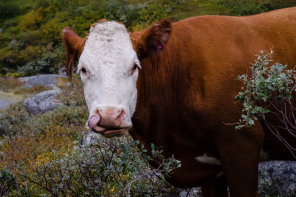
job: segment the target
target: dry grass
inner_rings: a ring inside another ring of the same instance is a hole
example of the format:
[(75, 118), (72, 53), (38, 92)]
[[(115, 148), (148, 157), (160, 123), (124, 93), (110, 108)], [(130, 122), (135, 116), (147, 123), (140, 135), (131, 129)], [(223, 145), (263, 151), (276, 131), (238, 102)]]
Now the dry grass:
[(16, 89), (14, 92), (16, 94), (27, 96), (34, 95), (38, 93), (52, 89), (51, 87), (48, 87), (40, 85), (37, 85), (30, 88), (27, 88), (27, 89), (19, 87), (17, 88)]
[(61, 88), (67, 86), (69, 82), (68, 78), (63, 78), (59, 77), (55, 79), (57, 80), (57, 86)]
[(13, 91), (14, 90), (19, 87), (23, 86), (25, 83), (26, 82), (21, 82), (16, 78), (8, 78), (0, 77), (0, 91), (9, 92)]

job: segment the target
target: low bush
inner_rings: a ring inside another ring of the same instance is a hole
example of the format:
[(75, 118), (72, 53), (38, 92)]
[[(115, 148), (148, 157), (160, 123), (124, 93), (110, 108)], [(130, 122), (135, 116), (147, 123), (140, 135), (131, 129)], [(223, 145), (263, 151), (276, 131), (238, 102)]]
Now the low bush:
[(238, 16), (245, 15), (249, 15), (256, 14), (264, 12), (275, 9), (272, 5), (271, 0), (260, 0), (262, 1), (254, 0), (244, 0), (240, 1), (234, 0), (214, 0), (215, 2), (228, 8), (229, 10), (229, 14), (232, 15), (240, 15)]
[(291, 144), (290, 138), (295, 139), (296, 135), (296, 120), (295, 116), (296, 106), (293, 97), (296, 93), (296, 69), (286, 69), (288, 65), (283, 65), (279, 63), (275, 63), (271, 65), (272, 59), (272, 51), (268, 54), (264, 54), (264, 51), (261, 51), (251, 69), (251, 76), (245, 74), (237, 77), (242, 81), (244, 85), (242, 88), (243, 91), (238, 93), (235, 100), (242, 102), (243, 106), (241, 118), (237, 124), (236, 128), (239, 129), (245, 127), (253, 126), (256, 120), (260, 120), (264, 125), (273, 135), (277, 137), (280, 142), (283, 143), (290, 152), (293, 157), (296, 158), (296, 149), (295, 145)]
[(42, 22), (46, 11), (48, 11), (43, 7), (41, 7), (36, 10), (32, 10), (30, 11), (26, 14), (21, 17), (19, 23), (18, 22), (18, 27), (21, 32), (29, 30), (35, 30), (40, 27), (40, 26)]
[[(29, 171), (31, 171), (30, 175), (19, 172), (22, 180), (27, 184), (31, 194), (48, 195), (57, 196), (61, 195), (66, 196), (132, 196), (145, 195), (152, 196), (159, 195), (163, 193), (176, 193), (177, 191), (165, 181), (164, 176), (168, 176), (172, 170), (180, 166), (180, 162), (176, 161), (173, 157), (165, 160), (160, 150), (152, 149), (153, 156), (148, 156), (143, 153), (148, 151), (142, 148), (137, 148), (140, 142), (132, 141), (129, 136), (112, 139), (97, 139), (93, 145), (75, 146), (71, 151), (67, 152), (62, 155), (58, 155), (53, 152), (37, 159), (35, 164), (31, 165)], [(150, 170), (148, 161), (155, 158), (159, 161), (159, 169)]]
[[(167, 183), (164, 178), (171, 175), (172, 170), (182, 165), (174, 157), (164, 158), (162, 151), (152, 146), (150, 155), (143, 147), (139, 147), (139, 142), (133, 141), (130, 136), (112, 139), (96, 139), (91, 145), (78, 145), (82, 138), (82, 131), (86, 132), (85, 125), (88, 113), (83, 96), (81, 81), (75, 74), (71, 84), (59, 82), (63, 91), (58, 98), (64, 105), (42, 115), (29, 115), (22, 103), (13, 104), (8, 110), (1, 112), (0, 117), (0, 167), (3, 171), (0, 177), (0, 189), (8, 195), (31, 196), (41, 195), (46, 196), (50, 195), (55, 196), (63, 195), (68, 196), (141, 196), (146, 195), (153, 196), (168, 193), (176, 195), (179, 191)], [(150, 169), (148, 162), (152, 160), (160, 166), (156, 169)]]
[[(237, 128), (241, 128), (245, 126), (253, 126), (255, 121), (259, 118), (265, 118), (265, 114), (271, 112), (271, 107), (276, 107), (280, 113), (283, 102), (287, 102), (287, 104), (292, 104), (291, 100), (296, 88), (296, 71), (293, 69), (286, 69), (287, 65), (283, 65), (279, 63), (275, 63), (271, 66), (270, 63), (273, 62), (272, 57), (272, 51), (268, 54), (264, 54), (264, 51), (260, 51), (261, 55), (257, 55), (257, 59), (251, 68), (252, 73), (251, 76), (246, 74), (238, 76), (237, 80), (241, 80), (244, 84), (242, 88), (243, 91), (238, 93), (236, 100), (243, 103), (243, 114), (241, 119)], [(294, 106), (289, 106), (293, 109)]]
[(16, 178), (14, 174), (8, 169), (1, 169), (0, 174), (0, 196), (5, 196), (12, 194), (12, 191), (18, 190), (18, 183)]
[(19, 14), (21, 10), (19, 5), (18, 2), (9, 0), (1, 0), (0, 3), (0, 16), (1, 18), (5, 18), (12, 17)]

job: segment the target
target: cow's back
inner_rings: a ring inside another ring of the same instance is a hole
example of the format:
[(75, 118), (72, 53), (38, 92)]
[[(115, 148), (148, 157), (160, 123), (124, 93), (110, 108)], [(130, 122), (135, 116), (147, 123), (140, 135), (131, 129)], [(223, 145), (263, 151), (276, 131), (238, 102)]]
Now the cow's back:
[[(273, 59), (283, 64), (288, 64), (288, 68), (293, 68), (296, 64), (296, 7), (279, 10), (252, 16), (240, 17), (218, 16), (204, 16), (191, 18), (173, 24), (171, 37), (167, 47), (171, 58), (176, 58), (174, 62), (182, 62), (176, 65), (182, 72), (186, 72), (186, 78), (180, 80), (181, 88), (186, 90), (186, 99), (192, 100), (189, 102), (184, 102), (185, 105), (194, 103), (196, 110), (202, 112), (210, 119), (214, 118), (218, 120), (211, 123), (216, 122), (220, 124), (222, 119), (226, 123), (238, 120), (241, 113), (241, 106), (235, 103), (234, 99), (243, 83), (234, 80), (241, 74), (250, 73), (250, 67), (257, 57), (255, 55), (260, 53), (261, 49), (268, 53), (274, 51)], [(187, 83), (186, 86), (182, 83)]]
[[(288, 64), (288, 68), (293, 68), (296, 64), (296, 7), (251, 16), (241, 17), (217, 16), (205, 16), (190, 18), (186, 20), (178, 22), (173, 25), (173, 30), (168, 48), (171, 53), (182, 53), (182, 55), (174, 55), (184, 60), (175, 60), (183, 63), (190, 74), (190, 81), (187, 82), (186, 96), (189, 101), (184, 102), (185, 105), (189, 104), (188, 108), (192, 107), (207, 119), (202, 124), (209, 124), (206, 128), (211, 129), (220, 128), (222, 124), (232, 123), (237, 121), (240, 117), (241, 113), (241, 105), (235, 103), (234, 99), (243, 83), (233, 80), (239, 75), (251, 72), (249, 68), (256, 58), (254, 54), (259, 54), (262, 49), (267, 53), (274, 51), (273, 59), (283, 64)], [(294, 159), (286, 147), (269, 131), (265, 135), (265, 148), (271, 159)], [(290, 140), (289, 142), (296, 145), (296, 140), (292, 138), (283, 130), (279, 130), (282, 136)], [(250, 128), (251, 132), (260, 133), (261, 126)], [(279, 124), (274, 116), (269, 118), (275, 125)], [(181, 49), (175, 52), (175, 46), (177, 46)], [(233, 126), (228, 126), (231, 131)]]

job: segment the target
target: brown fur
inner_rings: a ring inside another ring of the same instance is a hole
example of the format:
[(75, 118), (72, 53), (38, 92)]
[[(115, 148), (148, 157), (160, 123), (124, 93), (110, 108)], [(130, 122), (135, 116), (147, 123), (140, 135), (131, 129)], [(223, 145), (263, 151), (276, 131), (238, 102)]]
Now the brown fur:
[[(203, 196), (227, 196), (227, 184), (232, 197), (257, 196), (257, 179), (259, 156), (261, 148), (268, 152), (270, 158), (295, 160), (284, 146), (259, 122), (253, 127), (236, 130), (224, 123), (233, 123), (240, 118), (242, 106), (234, 102), (234, 98), (242, 85), (239, 81), (233, 80), (239, 75), (249, 71), (250, 63), (254, 62), (255, 56), (261, 50), (269, 51), (271, 48), (275, 53), (275, 60), (283, 64), (288, 64), (290, 68), (296, 65), (296, 8), (289, 8), (253, 16), (241, 17), (215, 16), (206, 16), (196, 17), (173, 23), (167, 20), (160, 21), (157, 25), (145, 30), (131, 34), (131, 38), (134, 48), (139, 55), (142, 67), (137, 84), (138, 92), (138, 98), (136, 110), (133, 117), (134, 128), (130, 133), (134, 138), (139, 140), (147, 146), (151, 143), (163, 148), (167, 156), (174, 154), (176, 158), (182, 161), (182, 167), (175, 170), (169, 181), (173, 184), (181, 187), (202, 186)], [(222, 167), (198, 162), (195, 158), (205, 153), (222, 161)], [(217, 178), (216, 175), (223, 170), (225, 177)], [(291, 139), (290, 143), (296, 146), (296, 141)], [(159, 44), (164, 46), (160, 49), (154, 46)]]

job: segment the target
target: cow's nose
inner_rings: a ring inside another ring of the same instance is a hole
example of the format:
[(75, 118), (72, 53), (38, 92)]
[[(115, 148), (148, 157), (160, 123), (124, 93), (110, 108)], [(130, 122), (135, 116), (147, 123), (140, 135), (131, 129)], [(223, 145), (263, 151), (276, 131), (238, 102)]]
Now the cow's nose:
[(120, 128), (120, 126), (122, 122), (125, 115), (125, 111), (124, 110), (120, 108), (108, 107), (100, 107), (97, 109), (97, 113), (90, 116), (88, 122), (89, 128), (93, 130), (93, 131), (97, 131), (99, 132), (101, 130), (111, 128)]

